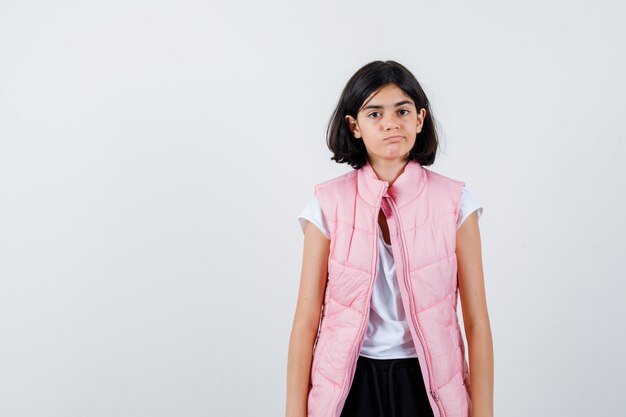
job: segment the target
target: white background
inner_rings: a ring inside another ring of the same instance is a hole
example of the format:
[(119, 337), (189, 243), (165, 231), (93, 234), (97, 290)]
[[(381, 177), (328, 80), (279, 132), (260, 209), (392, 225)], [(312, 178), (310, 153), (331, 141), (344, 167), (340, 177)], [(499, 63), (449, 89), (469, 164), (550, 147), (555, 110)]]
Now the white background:
[(299, 280), (303, 236), (296, 219), (313, 194), (313, 184), (352, 169), (332, 162), (324, 138), (327, 121), (348, 78), (368, 61), (394, 59), (408, 67), (425, 87), (441, 130), (442, 148), (433, 170), (463, 181), (485, 210), (480, 222), (486, 287), (495, 349), (495, 410), (497, 416), (617, 416), (625, 410), (625, 310), (626, 154), (624, 116), (626, 111), (625, 6), (622, 1), (416, 2), (315, 2), (47, 1), (0, 1), (0, 416), (39, 416), (278, 416), (284, 413), (287, 350)]

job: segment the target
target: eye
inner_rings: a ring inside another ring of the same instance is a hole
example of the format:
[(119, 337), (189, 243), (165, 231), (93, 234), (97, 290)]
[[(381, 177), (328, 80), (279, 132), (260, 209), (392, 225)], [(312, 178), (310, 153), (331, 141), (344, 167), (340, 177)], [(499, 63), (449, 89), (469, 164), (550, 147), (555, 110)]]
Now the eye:
[(381, 114), (378, 112), (373, 112), (369, 114), (368, 117), (372, 117), (372, 115), (377, 114)]
[(408, 115), (406, 114), (410, 113), (410, 111), (406, 109), (402, 109), (398, 111), (401, 112), (407, 112), (402, 115)]

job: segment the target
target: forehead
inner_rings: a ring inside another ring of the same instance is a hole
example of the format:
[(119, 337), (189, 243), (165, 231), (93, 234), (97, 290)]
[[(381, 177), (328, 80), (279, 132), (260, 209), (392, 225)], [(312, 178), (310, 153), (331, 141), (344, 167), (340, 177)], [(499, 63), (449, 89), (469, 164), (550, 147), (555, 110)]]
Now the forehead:
[(404, 104), (414, 104), (413, 100), (400, 88), (394, 84), (390, 84), (372, 93), (364, 102), (360, 110), (364, 110), (371, 108), (393, 107)]

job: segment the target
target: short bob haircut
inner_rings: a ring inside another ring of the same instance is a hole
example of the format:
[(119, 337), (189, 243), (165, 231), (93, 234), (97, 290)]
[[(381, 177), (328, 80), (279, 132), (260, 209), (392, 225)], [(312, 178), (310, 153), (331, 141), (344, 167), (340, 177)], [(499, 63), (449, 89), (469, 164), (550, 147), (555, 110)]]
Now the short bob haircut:
[(333, 155), (330, 159), (340, 163), (347, 163), (355, 169), (359, 169), (366, 164), (368, 158), (367, 153), (363, 140), (355, 139), (345, 118), (348, 114), (356, 119), (358, 111), (369, 96), (389, 84), (395, 84), (414, 101), (416, 109), (426, 108), (426, 113), (422, 129), (416, 136), (416, 141), (408, 156), (407, 160), (414, 160), (424, 166), (428, 166), (434, 163), (439, 144), (436, 128), (429, 101), (421, 86), (415, 77), (407, 68), (392, 60), (387, 61), (373, 61), (360, 68), (350, 79), (344, 89), (329, 122), (327, 130), (327, 144)]

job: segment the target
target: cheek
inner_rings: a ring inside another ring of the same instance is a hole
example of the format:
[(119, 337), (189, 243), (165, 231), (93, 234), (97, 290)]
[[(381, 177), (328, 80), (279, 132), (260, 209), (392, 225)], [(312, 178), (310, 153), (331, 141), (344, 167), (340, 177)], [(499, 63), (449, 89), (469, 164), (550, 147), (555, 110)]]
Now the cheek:
[(416, 120), (416, 122), (414, 123), (407, 124), (407, 130), (411, 132), (420, 133), (421, 130), (423, 125), (418, 125)]
[(403, 124), (404, 124), (404, 126), (415, 129), (418, 128), (419, 122), (416, 118), (415, 119), (405, 120)]

